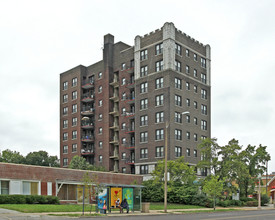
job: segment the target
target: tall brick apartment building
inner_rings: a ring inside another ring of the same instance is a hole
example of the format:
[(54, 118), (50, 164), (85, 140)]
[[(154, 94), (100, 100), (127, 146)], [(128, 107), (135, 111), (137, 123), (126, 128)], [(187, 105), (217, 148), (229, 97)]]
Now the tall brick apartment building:
[[(136, 35), (134, 47), (121, 42), (114, 43), (114, 36), (108, 34), (104, 36), (103, 60), (86, 67), (81, 65), (65, 72), (60, 75), (60, 158), (62, 167), (67, 167), (73, 156), (78, 155), (84, 157), (91, 164), (104, 166), (110, 171), (126, 173), (145, 174), (150, 173), (154, 168), (157, 161), (164, 158), (165, 130), (166, 123), (168, 122), (168, 159), (175, 159), (181, 156), (185, 156), (186, 161), (194, 165), (201, 159), (197, 146), (201, 138), (210, 137), (211, 131), (211, 104), (210, 99), (211, 95), (210, 78), (210, 46), (202, 44), (187, 35), (176, 29), (173, 23), (165, 23), (163, 27), (142, 37)], [(202, 171), (198, 170), (198, 175), (205, 175)], [(186, 111), (190, 113), (181, 114)]]

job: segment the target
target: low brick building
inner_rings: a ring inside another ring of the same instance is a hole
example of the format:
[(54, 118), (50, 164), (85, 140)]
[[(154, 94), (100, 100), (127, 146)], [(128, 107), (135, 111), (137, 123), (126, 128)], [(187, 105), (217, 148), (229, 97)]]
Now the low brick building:
[[(122, 174), (106, 172), (90, 171), (69, 169), (67, 168), (58, 168), (37, 166), (6, 163), (0, 163), (0, 194), (13, 194), (36, 195), (51, 195), (58, 196), (61, 202), (66, 202), (73, 203), (82, 202), (83, 188), (83, 182), (82, 180), (85, 173), (88, 172), (90, 177), (96, 176), (100, 184), (104, 185), (107, 190), (113, 187), (119, 187), (122, 189), (130, 188), (133, 192), (136, 199), (137, 195), (141, 201), (140, 190), (140, 185), (142, 182), (142, 176), (127, 174)], [(90, 201), (91, 197), (88, 198), (89, 193), (86, 193), (86, 202)]]

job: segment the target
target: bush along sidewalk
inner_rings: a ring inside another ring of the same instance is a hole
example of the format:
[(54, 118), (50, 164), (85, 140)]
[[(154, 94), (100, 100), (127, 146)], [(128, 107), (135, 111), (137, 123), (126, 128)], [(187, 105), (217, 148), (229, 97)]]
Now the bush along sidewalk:
[(34, 195), (0, 195), (0, 204), (60, 204), (58, 197), (54, 196), (50, 196)]

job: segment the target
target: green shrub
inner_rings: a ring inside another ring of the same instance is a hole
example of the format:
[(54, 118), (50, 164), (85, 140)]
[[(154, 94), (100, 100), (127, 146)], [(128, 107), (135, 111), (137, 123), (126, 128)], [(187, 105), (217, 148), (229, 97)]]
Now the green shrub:
[(261, 194), (261, 206), (263, 206), (269, 203), (270, 199), (266, 194)]
[(0, 195), (0, 204), (59, 204), (59, 201), (58, 197), (52, 196), (31, 195), (30, 195)]
[(245, 204), (245, 205), (250, 207), (254, 207), (258, 206), (258, 201), (256, 200), (252, 201), (247, 201)]

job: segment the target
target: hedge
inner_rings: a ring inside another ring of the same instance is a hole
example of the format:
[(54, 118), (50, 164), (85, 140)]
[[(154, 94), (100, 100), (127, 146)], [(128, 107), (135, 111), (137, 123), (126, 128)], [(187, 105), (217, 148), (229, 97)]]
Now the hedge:
[(0, 195), (0, 204), (60, 204), (58, 197), (54, 196), (50, 196), (34, 195)]

